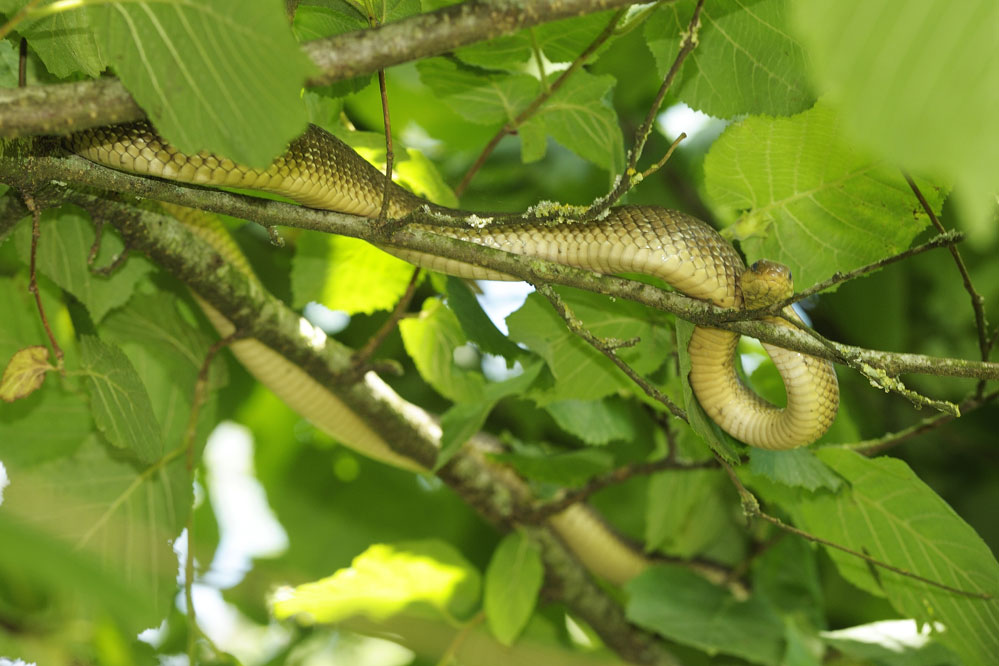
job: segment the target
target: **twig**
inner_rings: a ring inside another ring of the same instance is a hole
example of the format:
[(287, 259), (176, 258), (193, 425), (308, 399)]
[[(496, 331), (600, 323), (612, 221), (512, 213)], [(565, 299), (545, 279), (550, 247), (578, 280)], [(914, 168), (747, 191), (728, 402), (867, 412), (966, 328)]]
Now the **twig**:
[(23, 89), (26, 85), (26, 73), (27, 51), (27, 40), (23, 37), (21, 37), (19, 45), (19, 55), (18, 78), (18, 87)]
[[(953, 414), (941, 413), (924, 419), (899, 431), (889, 433), (877, 438), (856, 442), (839, 444), (834, 446), (855, 450), (869, 456), (874, 455), (899, 444), (911, 438), (928, 432), (952, 421), (956, 418)], [(981, 396), (973, 395), (960, 403), (959, 408), (962, 415), (966, 415), (999, 398), (999, 389)]]
[(690, 470), (719, 468), (718, 462), (713, 459), (695, 462), (681, 462), (674, 460), (672, 447), (670, 454), (658, 460), (625, 465), (605, 474), (593, 477), (582, 487), (567, 491), (563, 491), (554, 499), (536, 504), (522, 520), (531, 523), (540, 523), (574, 505), (583, 502), (595, 493), (610, 486), (619, 484), (638, 476), (644, 476), (667, 470)]
[[(515, 133), (520, 126), (535, 114), (537, 110), (561, 88), (571, 75), (575, 73), (599, 47), (613, 35), (616, 27), (627, 10), (623, 9), (616, 12), (603, 30), (558, 77), (550, 86), (544, 79), (544, 70), (541, 71), (543, 90), (533, 101), (510, 122), (502, 127), (490, 140), (455, 189), (456, 196), (460, 197), (467, 188), (472, 179), (505, 136)], [(536, 53), (539, 69), (542, 65), (540, 55)]]
[(611, 192), (595, 201), (583, 215), (584, 220), (597, 219), (628, 192), (634, 183), (638, 174), (637, 165), (651, 132), (655, 118), (666, 94), (686, 58), (697, 45), (700, 26), (700, 14), (705, 0), (698, 0), (686, 30), (682, 35), (681, 45), (672, 65), (659, 89), (643, 123), (637, 130), (633, 146), (629, 153), (627, 165)]
[(785, 523), (781, 520), (764, 512), (760, 507), (759, 502), (756, 498), (741, 482), (730, 465), (718, 456), (719, 462), (725, 470), (740, 496), (743, 508), (748, 518), (759, 518), (774, 525), (780, 529), (815, 543), (831, 548), (836, 549), (861, 559), (872, 565), (950, 592), (971, 598), (986, 599), (991, 599), (992, 595), (985, 593), (972, 592), (953, 587), (927, 578), (877, 559), (865, 553), (854, 550), (831, 541), (814, 535)]
[(31, 196), (24, 195), (24, 202), (32, 216), (32, 230), (29, 269), (29, 292), (33, 294), (43, 327), (52, 347), (56, 362), (56, 366), (61, 374), (65, 374), (64, 361), (64, 354), (51, 329), (45, 312), (37, 282), (36, 263), (37, 250), (40, 237), (40, 210)]
[(211, 365), (219, 351), (231, 344), (235, 341), (245, 336), (238, 330), (228, 336), (215, 341), (209, 348), (206, 353), (195, 382), (192, 399), (192, 405), (182, 441), (186, 456), (185, 462), (187, 471), (193, 474), (194, 466), (194, 446), (197, 424), (201, 408), (206, 401), (207, 394), (208, 378)]
[[(973, 286), (969, 272), (957, 247), (951, 244), (948, 248), (961, 275), (965, 289), (969, 294), (975, 318), (981, 357), (982, 361), (987, 361), (991, 347), (987, 331), (988, 326), (984, 309), (984, 299)], [(917, 185), (908, 172), (902, 170), (903, 175), (920, 204), (936, 229), (943, 235), (947, 232)], [(977, 385), (977, 392), (979, 396), (984, 392), (985, 384), (984, 380)]]
[(386, 153), (385, 181), (384, 182), (382, 202), (378, 218), (379, 222), (386, 222), (391, 196), (391, 187), (393, 180), (393, 167), (394, 157), (391, 125), (384, 70), (378, 70), (378, 77), (383, 113), (383, 117), (385, 133)]
[(546, 297), (556, 311), (563, 319), (571, 331), (580, 337), (609, 359), (617, 366), (650, 397), (662, 404), (676, 417), (684, 421), (688, 421), (686, 412), (661, 391), (648, 382), (617, 356), (615, 349), (635, 343), (631, 341), (611, 341), (598, 338), (588, 331), (572, 313), (559, 296), (549, 284), (538, 283), (534, 285), (537, 291)]
[(918, 409), (927, 406), (949, 415), (956, 417), (960, 416), (960, 408), (950, 401), (933, 399), (910, 389), (896, 376), (877, 364), (863, 360), (854, 354), (844, 353), (832, 342), (791, 314), (784, 310), (779, 315), (781, 319), (789, 323), (819, 342), (837, 356), (838, 362), (842, 363), (855, 370), (867, 378), (871, 385), (886, 392), (893, 392), (906, 398)]
[(406, 290), (387, 319), (368, 340), (363, 347), (354, 354), (351, 360), (351, 373), (360, 373), (361, 369), (366, 369), (372, 356), (388, 336), (397, 326), (399, 321), (404, 318), (415, 293), (419, 278), (422, 270), (417, 266), (414, 270)]
[(678, 137), (674, 140), (665, 154), (658, 162), (649, 168), (634, 179), (635, 184), (640, 182), (660, 169), (667, 163), (672, 156), (674, 152), (679, 145), (687, 136), (685, 132), (681, 132)]
[(767, 307), (750, 310), (732, 310), (730, 315), (725, 317), (725, 321), (735, 321), (758, 318), (766, 314), (778, 314), (786, 307), (830, 288), (876, 271), (892, 264), (939, 247), (951, 247), (965, 238), (960, 231), (946, 231), (924, 243), (847, 272), (836, 272), (829, 278), (794, 294), (790, 297)]

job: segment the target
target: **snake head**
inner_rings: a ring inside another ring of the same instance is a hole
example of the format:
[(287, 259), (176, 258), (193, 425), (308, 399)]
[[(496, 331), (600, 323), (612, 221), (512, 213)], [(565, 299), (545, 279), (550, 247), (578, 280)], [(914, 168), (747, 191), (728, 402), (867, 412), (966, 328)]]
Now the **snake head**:
[(794, 291), (791, 271), (787, 266), (770, 260), (758, 260), (743, 272), (741, 279), (744, 307), (748, 309), (763, 308), (790, 297)]

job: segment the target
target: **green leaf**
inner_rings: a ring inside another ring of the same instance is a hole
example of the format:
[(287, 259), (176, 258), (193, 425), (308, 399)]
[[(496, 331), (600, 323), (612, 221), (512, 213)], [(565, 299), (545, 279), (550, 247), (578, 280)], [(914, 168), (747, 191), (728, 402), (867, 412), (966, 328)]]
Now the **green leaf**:
[(504, 537), (494, 553), (486, 572), (484, 591), (484, 609), (491, 632), (504, 645), (512, 645), (526, 625), (533, 612), (544, 577), (544, 569), (538, 549), (523, 534), (515, 531)]
[(677, 352), (679, 358), (680, 376), (685, 408), (691, 429), (714, 451), (730, 463), (739, 463), (739, 456), (734, 439), (720, 428), (704, 411), (697, 400), (689, 381), (691, 362), (688, 348), (695, 326), (689, 322), (679, 318), (675, 320)]
[(942, 175), (955, 183), (955, 191), (973, 239), (983, 244), (995, 241), (997, 230), (992, 214), (999, 177), (999, 125), (994, 121), (999, 102), (999, 53), (996, 30), (999, 19), (999, 5), (992, 0), (972, 0), (961, 3), (959, 10), (945, 0), (906, 4), (903, 12), (892, 0), (821, 0), (794, 3), (793, 24), (810, 53), (809, 63), (818, 86), (842, 112), (845, 132), (892, 164), (900, 164), (913, 171)]
[[(542, 24), (533, 28), (539, 46), (547, 59), (555, 63), (572, 62), (580, 55), (607, 26), (614, 12), (608, 11)], [(613, 40), (613, 36), (599, 48), (594, 55), (601, 53)]]
[(399, 329), (407, 352), (412, 359), (420, 374), (437, 392), (455, 402), (477, 402), (482, 400), (486, 380), (480, 372), (460, 368), (453, 358), (455, 350), (468, 342), (455, 315), (438, 299), (425, 299), (419, 318), (407, 318), (399, 322)]
[(626, 403), (619, 399), (610, 397), (599, 401), (588, 401), (568, 400), (548, 404), (546, 410), (555, 420), (559, 427), (577, 437), (587, 444), (595, 446), (606, 445), (614, 441), (630, 441), (637, 436), (633, 416)]
[(442, 58), (419, 61), (417, 68), (422, 81), (440, 100), (469, 121), (487, 125), (498, 125), (513, 121), (519, 112), (528, 105), (540, 91), (540, 82), (528, 74), (492, 73)]
[(999, 564), (980, 537), (902, 461), (885, 457), (870, 459), (848, 450), (825, 448), (816, 455), (849, 483), (849, 489), (836, 495), (822, 493), (799, 503), (798, 508), (803, 528), (813, 534), (937, 582), (968, 592), (992, 595), (990, 600), (966, 597), (878, 568), (875, 579), (867, 562), (834, 549), (826, 549), (845, 579), (872, 593), (885, 595), (897, 611), (920, 622), (941, 623), (946, 629), (939, 638), (968, 664), (988, 664), (999, 651)]
[(670, 470), (661, 472), (652, 477), (648, 486), (648, 500), (646, 508), (645, 541), (648, 549), (659, 549), (675, 557), (689, 558), (702, 553), (717, 539), (731, 522), (731, 493), (726, 493), (727, 481), (720, 469), (696, 469), (692, 470)]
[(484, 384), (481, 397), (473, 402), (459, 402), (446, 411), (441, 418), (442, 435), (441, 440), (441, 449), (434, 468), (438, 469), (450, 459), (470, 437), (481, 429), (489, 413), (502, 398), (523, 393), (533, 384), (543, 366), (539, 359), (528, 364), (519, 375), (500, 382), (492, 382)]
[(756, 448), (750, 448), (750, 469), (752, 473), (764, 476), (774, 481), (790, 486), (803, 487), (812, 492), (820, 488), (836, 491), (841, 485), (842, 480), (817, 458), (811, 450), (802, 448), (785, 451), (772, 451)]
[[(87, 260), (95, 235), (94, 228), (88, 217), (75, 207), (66, 206), (59, 209), (43, 212), (40, 227), (41, 234), (36, 257), (38, 270), (62, 288), (71, 293), (86, 306), (90, 316), (95, 323), (101, 321), (109, 311), (124, 304), (132, 295), (136, 286), (153, 267), (144, 257), (136, 255), (129, 256), (126, 262), (108, 276), (93, 274)], [(109, 266), (125, 247), (117, 235), (106, 228), (102, 236), (100, 250), (94, 261), (94, 267)], [(14, 235), (19, 257), (26, 264), (30, 263), (31, 225), (22, 223), (15, 231)]]
[[(799, 290), (831, 276), (835, 271), (846, 271), (904, 250), (929, 221), (895, 166), (877, 163), (844, 142), (836, 113), (826, 105), (819, 106), (790, 118), (751, 117), (729, 127), (713, 145), (705, 160), (706, 188), (716, 203), (744, 213), (730, 231), (739, 239), (750, 263), (763, 257), (782, 262), (791, 268)], [(925, 182), (922, 189), (935, 211), (939, 211), (943, 193)]]
[(752, 590), (765, 598), (785, 616), (806, 618), (811, 627), (824, 626), (826, 608), (817, 560), (818, 552), (809, 542), (798, 538), (783, 538), (775, 540), (763, 553), (759, 553), (752, 560)]
[[(532, 351), (544, 358), (556, 380), (555, 386), (547, 394), (532, 396), (544, 404), (564, 400), (596, 400), (621, 390), (633, 390), (633, 385), (626, 375), (606, 357), (569, 330), (545, 298), (535, 293), (530, 295), (522, 307), (507, 318), (511, 340), (524, 344)], [(658, 368), (665, 360), (670, 343), (658, 316), (650, 310), (630, 302), (609, 300), (605, 297), (576, 290), (558, 290), (566, 305), (590, 332), (599, 337), (623, 340), (640, 339), (635, 346), (618, 350), (618, 356), (639, 373), (648, 373)]]
[(468, 339), (473, 342), (484, 352), (506, 358), (508, 367), (518, 358), (526, 357), (530, 354), (510, 341), (493, 323), (486, 314), (465, 281), (448, 275), (446, 286), (448, 305), (457, 317)]
[(95, 5), (87, 9), (93, 28), (109, 62), (126, 87), (166, 139), (184, 153), (208, 150), (252, 167), (266, 167), (305, 126), (305, 113), (300, 90), (312, 67), (293, 37), (281, 3), (228, 0), (166, 3), (142, 0)]
[[(5, 505), (5, 511), (0, 512), (0, 541), (5, 545), (0, 550), (0, 574), (7, 581), (17, 581), (22, 590), (31, 585), (40, 585), (49, 596), (48, 603), (50, 613), (53, 606), (52, 599), (71, 599), (70, 608), (88, 608), (86, 616), (93, 618), (105, 613), (109, 614), (121, 628), (131, 627), (132, 632), (141, 631), (159, 622), (166, 608), (156, 606), (147, 591), (125, 581), (121, 569), (105, 567), (88, 552), (83, 552), (43, 531), (26, 520), (20, 520), (12, 516)], [(60, 618), (48, 615), (49, 619), (55, 621), (74, 621), (69, 617)]]
[[(12, 88), (18, 86), (19, 72), (19, 55), (18, 50), (10, 40), (3, 40), (0, 44), (0, 87), (5, 88)], [(2, 244), (3, 238), (0, 234), (0, 244)]]
[[(52, 15), (34, 20), (28, 19), (17, 29), (27, 39), (31, 48), (39, 57), (49, 72), (59, 78), (65, 78), (75, 74), (81, 74), (91, 77), (98, 77), (107, 66), (106, 54), (91, 28), (87, 12), (78, 7), (77, 8), (60, 11)], [(19, 2), (20, 6), (26, 2)]]
[(113, 446), (133, 452), (139, 460), (152, 463), (163, 454), (163, 446), (159, 427), (147, 392), (139, 376), (130, 361), (118, 347), (104, 342), (94, 336), (83, 336), (80, 341), (82, 370), (85, 374), (94, 420), (100, 430)]
[(596, 76), (581, 70), (567, 79), (565, 83), (539, 110), (525, 125), (543, 126), (546, 132), (561, 144), (581, 157), (606, 170), (612, 175), (616, 175), (623, 169), (624, 161), (623, 139), (617, 114), (610, 102), (612, 91), (616, 83), (615, 77), (608, 75)]
[(311, 301), (318, 302), (333, 310), (340, 310), (350, 314), (370, 314), (379, 310), (391, 310), (405, 292), (415, 270), (413, 266), (363, 241), (346, 237), (313, 232), (300, 235), (293, 261), (292, 280), (295, 307), (301, 307)]
[(614, 466), (614, 456), (607, 451), (598, 449), (586, 449), (561, 453), (548, 453), (525, 448), (522, 452), (494, 454), (490, 457), (496, 460), (510, 465), (522, 475), (530, 479), (563, 487), (578, 487), (598, 474), (609, 472)]
[[(787, 27), (787, 0), (766, 0), (751, 2), (736, 0), (719, 0), (705, 5), (701, 13), (701, 27), (697, 46), (687, 58), (673, 87), (679, 98), (691, 107), (720, 118), (729, 118), (744, 114), (788, 115), (808, 108), (815, 101), (805, 68), (806, 58), (802, 48)], [(679, 50), (681, 38), (693, 14), (694, 0), (663, 4), (646, 22), (645, 35), (662, 79), (673, 63)]]
[[(160, 461), (148, 468), (139, 468), (99, 441), (95, 434), (85, 437), (72, 457), (62, 458), (27, 468), (9, 470), (14, 483), (4, 492), (3, 514), (31, 526), (33, 530), (59, 540), (75, 551), (95, 555), (104, 573), (98, 580), (113, 578), (117, 583), (109, 588), (108, 594), (123, 595), (125, 587), (139, 593), (142, 598), (122, 625), (124, 631), (134, 633), (159, 624), (175, 598), (177, 561), (172, 545), (183, 527), (192, 499), (192, 483), (182, 456)], [(62, 573), (52, 570), (46, 577), (53, 586), (62, 580)], [(87, 582), (79, 580), (76, 589), (86, 589)]]
[[(151, 397), (154, 411), (168, 450), (182, 445), (191, 414), (194, 391), (202, 365), (215, 338), (191, 325), (179, 310), (179, 301), (165, 292), (133, 298), (125, 307), (111, 313), (98, 328), (103, 340), (116, 343), (131, 361)], [(227, 383), (226, 366), (217, 355), (207, 377), (207, 394), (200, 409), (194, 445), (197, 452), (216, 423), (215, 415), (218, 399), (217, 390)]]
[(481, 585), (481, 576), (464, 557), (449, 544), (434, 539), (390, 544), (375, 544), (354, 559), (350, 567), (338, 571), (330, 577), (278, 592), (273, 601), (273, 614), (281, 620), (300, 615), (310, 622), (334, 623), (362, 614), (377, 621), (389, 618), (413, 605), (428, 606), (437, 610), (446, 618), (460, 618), (470, 613), (478, 602)]
[(505, 70), (515, 72), (521, 72), (532, 55), (532, 49), (529, 31), (524, 30), (513, 35), (509, 35), (471, 45), (455, 50), (454, 55), (465, 64), (492, 70)]
[(780, 664), (784, 649), (784, 624), (772, 608), (754, 597), (739, 602), (724, 588), (713, 585), (687, 569), (671, 566), (658, 566), (645, 571), (624, 586), (629, 596), (626, 611), (629, 620), (668, 639), (704, 650), (737, 656), (757, 664), (774, 665)]

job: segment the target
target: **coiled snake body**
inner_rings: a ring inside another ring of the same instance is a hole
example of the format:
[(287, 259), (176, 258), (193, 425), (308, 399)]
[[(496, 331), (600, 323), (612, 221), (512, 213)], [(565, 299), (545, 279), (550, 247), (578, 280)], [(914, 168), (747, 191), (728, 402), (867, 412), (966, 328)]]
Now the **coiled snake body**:
[[(605, 273), (640, 272), (661, 278), (683, 293), (725, 307), (743, 307), (742, 275), (759, 284), (781, 267), (767, 264), (747, 270), (735, 249), (705, 223), (677, 211), (645, 206), (613, 207), (603, 219), (586, 223), (538, 224), (520, 223), (487, 225), (482, 228), (434, 227), (433, 231), (502, 250)], [(190, 183), (260, 189), (290, 197), (307, 206), (371, 217), (380, 215), (386, 177), (344, 143), (313, 125), (265, 170), (252, 169), (206, 153), (185, 156), (164, 142), (146, 122), (85, 130), (67, 138), (68, 148), (92, 161), (124, 171)], [(829, 362), (765, 344), (785, 383), (788, 404), (783, 410), (763, 400), (742, 383), (735, 370), (734, 351), (739, 336), (729, 331), (697, 327), (690, 342), (691, 384), (702, 407), (726, 432), (754, 447), (786, 449), (808, 444), (825, 433), (838, 409), (838, 384)], [(300, 371), (292, 377), (291, 364), (257, 341), (241, 340), (232, 348), (246, 366), (298, 411), (342, 441), (392, 464), (414, 469), (420, 466), (395, 452), (358, 418), (324, 389)], [(468, 278), (510, 279), (493, 271), (443, 257), (390, 248), (385, 249), (418, 265)], [(398, 218), (428, 203), (393, 183), (389, 189), (388, 217)], [(571, 509), (551, 520), (568, 541), (587, 518)], [(205, 230), (223, 256), (249, 270), (241, 256)], [(209, 307), (205, 310), (224, 336), (233, 329), (230, 322)], [(630, 574), (600, 572), (614, 579), (626, 579)], [(430, 207), (455, 217), (466, 213)], [(765, 296), (752, 307), (766, 305)]]

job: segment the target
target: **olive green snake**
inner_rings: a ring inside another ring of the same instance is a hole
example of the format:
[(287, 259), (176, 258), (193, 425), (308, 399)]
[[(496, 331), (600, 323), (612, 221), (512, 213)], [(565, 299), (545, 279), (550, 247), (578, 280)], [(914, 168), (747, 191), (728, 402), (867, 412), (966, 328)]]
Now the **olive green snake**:
[[(762, 261), (747, 270), (735, 248), (705, 223), (680, 212), (649, 206), (618, 206), (599, 219), (584, 223), (543, 224), (524, 222), (432, 227), (432, 231), (470, 242), (606, 274), (642, 273), (663, 279), (681, 293), (728, 308), (762, 307), (790, 293), (789, 275), (781, 265)], [(380, 216), (384, 197), (388, 194), (387, 217), (399, 219), (421, 206), (457, 219), (471, 214), (434, 206), (392, 182), (386, 187), (385, 176), (337, 138), (313, 125), (266, 169), (252, 169), (208, 153), (184, 155), (162, 140), (147, 122), (82, 130), (66, 139), (69, 149), (94, 162), (128, 172), (194, 184), (256, 189), (280, 194), (311, 207), (374, 218)], [(839, 406), (838, 384), (831, 363), (804, 354), (764, 344), (786, 384), (787, 407), (777, 408), (746, 387), (737, 373), (734, 354), (739, 334), (724, 330), (696, 326), (689, 344), (691, 386), (705, 412), (726, 432), (752, 446), (768, 449), (790, 449), (813, 442), (830, 427)], [(421, 471), (423, 467), (398, 453), (336, 397), (279, 354), (253, 339), (234, 342), (231, 349), (247, 368), (294, 409), (346, 445), (393, 465)], [(590, 569), (612, 580), (625, 581), (647, 565), (641, 554), (620, 554), (627, 561), (608, 567), (593, 550), (594, 517), (572, 506), (549, 522)], [(470, 279), (513, 279), (506, 275), (456, 260), (397, 248), (383, 248), (415, 264)], [(169, 210), (199, 230), (226, 259), (250, 273), (249, 265), (232, 244), (177, 206)], [(223, 337), (233, 332), (232, 324), (204, 303), (209, 318)], [(387, 389), (372, 372), (365, 380), (379, 390)]]

